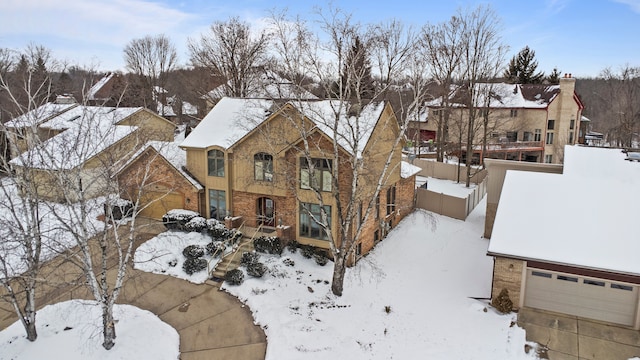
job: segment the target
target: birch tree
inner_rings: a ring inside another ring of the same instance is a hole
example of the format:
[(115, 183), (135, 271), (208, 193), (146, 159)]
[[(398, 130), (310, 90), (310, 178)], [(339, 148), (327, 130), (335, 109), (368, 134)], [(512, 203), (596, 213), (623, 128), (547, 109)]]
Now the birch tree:
[[(405, 78), (404, 70), (419, 63), (410, 61), (410, 50), (415, 44), (415, 35), (396, 22), (393, 26), (383, 24), (366, 28), (353, 21), (350, 14), (332, 8), (327, 11), (317, 10), (318, 23), (322, 32), (320, 37), (311, 33), (305, 23), (299, 19), (289, 19), (283, 14), (274, 17), (272, 24), (274, 36), (273, 50), (275, 58), (282, 67), (292, 72), (305, 74), (324, 87), (324, 92), (331, 95), (332, 99), (321, 109), (312, 102), (294, 99), (293, 104), (322, 127), (330, 138), (328, 148), (321, 143), (326, 140), (314, 137), (314, 128), (295, 118), (291, 118), (291, 125), (298, 133), (300, 142), (295, 145), (296, 152), (302, 157), (306, 167), (302, 185), (296, 176), (291, 188), (301, 203), (300, 187), (311, 191), (318, 207), (318, 212), (304, 206), (302, 210), (320, 227), (328, 239), (334, 266), (331, 289), (334, 295), (342, 296), (345, 272), (350, 258), (355, 252), (364, 224), (373, 219), (378, 197), (382, 189), (389, 186), (387, 181), (393, 169), (392, 162), (397, 146), (403, 140), (408, 121), (399, 123), (388, 154), (375, 154), (382, 160), (379, 167), (364, 163), (361, 151), (366, 139), (361, 136), (369, 125), (366, 118), (368, 110), (377, 106), (383, 93), (389, 90), (390, 78)], [(368, 71), (360, 71), (356, 60), (362, 58), (353, 54), (353, 49), (359, 49), (377, 60), (371, 62), (371, 73), (380, 79), (370, 99), (363, 97), (368, 91), (366, 79)], [(331, 221), (325, 207), (328, 194), (336, 206), (337, 219)], [(407, 107), (411, 111), (424, 101), (423, 94), (418, 94)], [(313, 156), (320, 151), (325, 159), (321, 164)], [(387, 130), (392, 134), (394, 124)]]

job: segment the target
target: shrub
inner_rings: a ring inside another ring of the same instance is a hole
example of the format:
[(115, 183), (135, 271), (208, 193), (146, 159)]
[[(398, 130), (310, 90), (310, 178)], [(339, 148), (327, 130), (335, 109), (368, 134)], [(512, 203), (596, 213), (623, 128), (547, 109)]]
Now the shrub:
[(110, 205), (110, 209), (113, 220), (120, 220), (124, 218), (130, 217), (133, 213), (133, 204), (131, 201), (118, 198), (112, 198), (108, 205), (104, 203), (104, 211), (105, 215), (109, 213), (109, 207)]
[(231, 229), (233, 230), (229, 230), (228, 241), (231, 245), (235, 244), (239, 242), (243, 235), (242, 232), (239, 231), (235, 229)]
[(195, 217), (200, 216), (197, 212), (181, 209), (172, 209), (165, 214), (162, 219), (164, 224), (167, 229), (174, 230), (185, 230), (185, 226), (189, 221)]
[(207, 268), (207, 262), (205, 259), (201, 258), (187, 258), (183, 264), (183, 270), (189, 275), (191, 275), (195, 273), (203, 270)]
[(209, 255), (216, 255), (216, 257), (221, 256), (223, 255), (225, 250), (226, 250), (226, 246), (223, 242), (219, 241), (214, 241), (210, 243), (209, 243), (205, 246), (206, 252)]
[(259, 252), (270, 254), (274, 254), (281, 255), (283, 250), (282, 243), (278, 237), (268, 236), (261, 236), (253, 240), (254, 248)]
[(241, 285), (244, 280), (244, 273), (239, 269), (235, 269), (228, 271), (225, 275), (225, 281), (231, 285)]
[(290, 239), (286, 246), (288, 250), (292, 253), (296, 253), (297, 250), (300, 246), (298, 242), (296, 240), (292, 239)]
[(287, 266), (291, 266), (291, 267), (295, 266), (295, 261), (289, 258), (285, 258), (284, 260), (283, 258), (283, 264)]
[(211, 237), (215, 240), (222, 241), (227, 240), (231, 236), (231, 232), (225, 227), (223, 223), (218, 220), (214, 219), (209, 219), (205, 221), (207, 230)]
[(205, 248), (200, 245), (190, 245), (186, 247), (183, 250), (182, 254), (188, 259), (195, 259), (204, 256), (205, 252)]
[(327, 264), (329, 260), (324, 254), (320, 253), (317, 253), (313, 255), (313, 257), (315, 261), (318, 265), (323, 266)]
[(315, 253), (315, 249), (313, 246), (309, 245), (302, 245), (300, 246), (302, 254), (305, 258), (306, 258), (310, 259)]
[(262, 263), (258, 262), (253, 262), (247, 266), (247, 273), (251, 276), (259, 278), (263, 276), (267, 271), (268, 270), (266, 266)]
[(260, 257), (259, 253), (253, 252), (243, 252), (241, 256), (241, 260), (240, 261), (241, 265), (249, 267), (248, 266), (254, 263), (257, 263)]
[(513, 309), (513, 303), (509, 296), (507, 288), (503, 288), (498, 296), (493, 299), (491, 303), (493, 307), (502, 313), (510, 313)]
[(206, 229), (207, 229), (206, 219), (205, 218), (200, 216), (196, 216), (187, 222), (184, 227), (186, 231), (191, 232), (202, 232)]

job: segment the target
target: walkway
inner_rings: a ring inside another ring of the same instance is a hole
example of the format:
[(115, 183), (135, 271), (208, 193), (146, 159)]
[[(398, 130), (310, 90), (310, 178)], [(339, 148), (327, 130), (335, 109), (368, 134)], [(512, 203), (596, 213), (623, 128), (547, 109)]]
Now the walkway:
[[(194, 284), (174, 277), (148, 273), (132, 269), (118, 302), (132, 305), (151, 311), (176, 329), (180, 336), (180, 344), (181, 360), (228, 359), (263, 360), (266, 352), (266, 337), (263, 330), (254, 324), (251, 311), (234, 297), (219, 289), (217, 283)], [(79, 284), (83, 282), (78, 267), (60, 256), (46, 264), (41, 274), (48, 274), (49, 285), (43, 286), (37, 300), (40, 307), (50, 304), (77, 298), (90, 299), (87, 288)], [(8, 303), (0, 303), (0, 330), (18, 320)], [(141, 235), (139, 244), (163, 231), (163, 227), (148, 223)]]

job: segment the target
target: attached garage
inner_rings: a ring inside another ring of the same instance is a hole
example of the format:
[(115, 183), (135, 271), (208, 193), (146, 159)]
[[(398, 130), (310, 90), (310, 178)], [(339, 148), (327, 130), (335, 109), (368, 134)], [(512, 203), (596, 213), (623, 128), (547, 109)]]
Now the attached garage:
[(628, 326), (634, 326), (637, 314), (639, 286), (635, 284), (620, 282), (599, 278), (595, 278), (528, 267), (526, 271), (526, 277), (524, 293), (524, 306), (551, 311), (608, 322)]
[(182, 194), (174, 192), (163, 192), (151, 191), (145, 194), (145, 199), (147, 203), (144, 209), (140, 212), (140, 216), (156, 219), (162, 219), (162, 216), (172, 209), (184, 209), (185, 198)]

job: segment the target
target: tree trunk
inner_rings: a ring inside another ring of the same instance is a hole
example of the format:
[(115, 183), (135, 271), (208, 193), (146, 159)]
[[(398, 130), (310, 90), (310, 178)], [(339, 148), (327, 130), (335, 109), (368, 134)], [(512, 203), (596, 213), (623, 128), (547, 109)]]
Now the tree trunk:
[(113, 305), (108, 305), (102, 304), (102, 309), (103, 331), (103, 344), (102, 344), (105, 349), (110, 350), (115, 344), (116, 333), (115, 330), (115, 325), (113, 317)]
[(332, 282), (332, 293), (337, 296), (342, 296), (344, 283), (344, 278), (346, 270), (347, 251), (341, 251), (334, 259), (334, 268)]
[(35, 288), (30, 288), (27, 292), (25, 307), (24, 309), (25, 313), (25, 320), (24, 324), (27, 335), (27, 340), (34, 342), (37, 338), (36, 321), (35, 296)]

